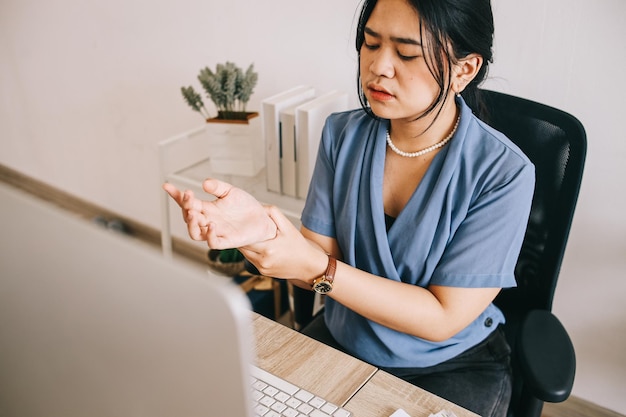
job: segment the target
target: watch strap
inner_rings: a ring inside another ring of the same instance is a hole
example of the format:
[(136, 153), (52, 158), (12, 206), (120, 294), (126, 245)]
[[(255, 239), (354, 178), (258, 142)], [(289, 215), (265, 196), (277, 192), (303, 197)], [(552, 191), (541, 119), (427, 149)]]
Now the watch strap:
[(332, 285), (334, 280), (337, 264), (337, 260), (333, 256), (329, 254), (328, 257), (328, 263), (327, 268), (324, 274), (323, 278), (327, 281)]
[(316, 292), (320, 294), (327, 294), (332, 291), (333, 287), (333, 283), (336, 270), (337, 262), (336, 258), (335, 258), (329, 254), (328, 257), (328, 264), (324, 274), (314, 280), (313, 283), (312, 289)]

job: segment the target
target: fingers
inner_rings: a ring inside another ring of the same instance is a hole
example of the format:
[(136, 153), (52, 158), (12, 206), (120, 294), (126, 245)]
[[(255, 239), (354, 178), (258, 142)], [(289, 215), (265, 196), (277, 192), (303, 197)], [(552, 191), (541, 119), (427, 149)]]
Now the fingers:
[(185, 190), (182, 197), (183, 202), (181, 207), (187, 210), (201, 212), (203, 208), (203, 201), (195, 197), (193, 191), (189, 190)]
[(163, 183), (162, 188), (169, 194), (171, 198), (175, 200), (180, 207), (182, 204), (183, 194), (177, 187), (172, 184), (168, 183)]
[(184, 211), (191, 210), (196, 210), (200, 211), (202, 207), (201, 200), (195, 199), (193, 191), (190, 190), (182, 191), (172, 184), (168, 183), (164, 183), (162, 187), (170, 196)]
[(294, 227), (290, 220), (275, 206), (264, 206), (267, 214), (274, 223), (277, 229), (276, 233), (281, 232), (285, 232), (290, 229)]
[(182, 191), (172, 184), (170, 183), (164, 183), (162, 187), (170, 196), (182, 209), (187, 210), (195, 210), (200, 211), (202, 208), (202, 204), (201, 200), (195, 198), (193, 191), (189, 190)]
[(204, 181), (202, 185), (204, 191), (219, 198), (225, 197), (230, 191), (234, 187), (230, 184), (216, 179), (209, 178)]
[(244, 246), (246, 237), (239, 235), (234, 231), (228, 227), (223, 225), (213, 222), (209, 222), (204, 235), (208, 246), (213, 249), (220, 249), (237, 248)]
[(254, 263), (251, 259), (252, 258), (253, 258), (260, 253), (259, 252), (252, 249), (248, 246), (243, 246), (245, 247), (239, 247), (238, 250), (250, 261)]
[(206, 236), (207, 245), (211, 248), (216, 249), (226, 249), (234, 247), (238, 247), (238, 245), (230, 240), (226, 239), (220, 235), (216, 233), (215, 228), (215, 223), (210, 223), (207, 229)]
[(187, 222), (188, 233), (191, 239), (198, 241), (203, 241), (207, 239), (208, 225), (204, 224), (204, 220), (201, 216), (194, 212), (189, 212)]
[(186, 222), (189, 236), (192, 240), (203, 241), (207, 239), (208, 227), (208, 221), (205, 216), (202, 215), (203, 206), (201, 200), (195, 198), (193, 191), (190, 190), (182, 191), (172, 184), (168, 183), (164, 183), (162, 187), (176, 202), (181, 207), (183, 219)]

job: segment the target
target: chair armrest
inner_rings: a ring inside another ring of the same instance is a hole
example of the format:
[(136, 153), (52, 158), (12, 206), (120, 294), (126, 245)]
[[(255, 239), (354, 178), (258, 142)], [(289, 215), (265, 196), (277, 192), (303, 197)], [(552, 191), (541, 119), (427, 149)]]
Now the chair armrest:
[(568, 398), (573, 386), (576, 364), (574, 348), (567, 332), (558, 319), (551, 312), (544, 310), (532, 310), (527, 314), (522, 323), (517, 343), (518, 358), (523, 376), (524, 383), (529, 392), (542, 401), (553, 402), (562, 402)]

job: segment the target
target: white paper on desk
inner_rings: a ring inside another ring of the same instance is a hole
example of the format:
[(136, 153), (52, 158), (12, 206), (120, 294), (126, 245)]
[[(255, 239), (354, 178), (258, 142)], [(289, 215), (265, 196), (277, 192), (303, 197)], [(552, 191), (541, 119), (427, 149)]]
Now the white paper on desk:
[[(435, 414), (430, 414), (429, 417), (456, 417), (456, 416), (453, 412), (446, 410), (442, 410)], [(411, 417), (407, 412), (402, 409), (398, 409), (391, 415), (388, 417)]]
[(435, 414), (430, 414), (430, 416), (428, 417), (456, 417), (456, 416), (452, 411), (446, 410), (442, 410)]
[(388, 417), (412, 417), (402, 409), (398, 409), (391, 415)]

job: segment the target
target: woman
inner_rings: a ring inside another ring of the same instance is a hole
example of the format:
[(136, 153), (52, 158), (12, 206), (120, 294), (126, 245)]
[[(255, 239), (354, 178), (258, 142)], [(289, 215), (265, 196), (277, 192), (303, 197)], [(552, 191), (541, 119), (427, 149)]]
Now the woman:
[(200, 201), (189, 191), (182, 193), (170, 185), (163, 186), (181, 206), (192, 238), (206, 240), (211, 248), (237, 247), (265, 275), (290, 279), (297, 285), (328, 294), (322, 326), (312, 333), (358, 357), (484, 416), (506, 416), (511, 388), (508, 347), (499, 328), (505, 317), (492, 303), (501, 288), (515, 286), (513, 272), (525, 230), (534, 186), (534, 168), (520, 150), (501, 134), (481, 122), (459, 94), (463, 93), (477, 112), (477, 86), (484, 79), (491, 56), (493, 27), (489, 0), (430, 1), (406, 0), (364, 1), (355, 40), (359, 58), (359, 91), (363, 108), (333, 115), (327, 119), (302, 219), (300, 232), (274, 207), (264, 208), (245, 192), (215, 180), (206, 180), (203, 189), (219, 198), (213, 202)]

